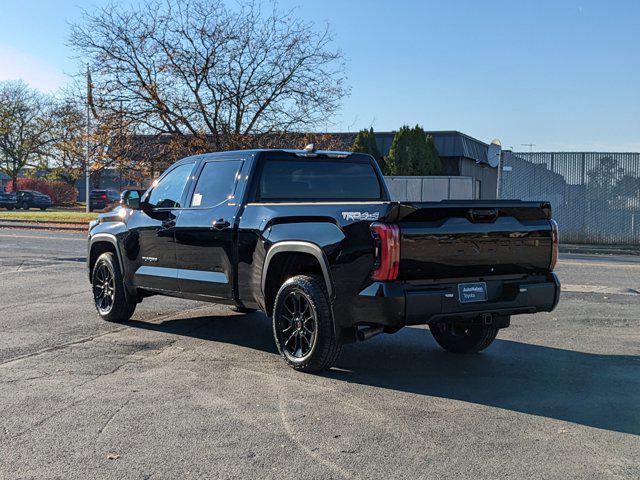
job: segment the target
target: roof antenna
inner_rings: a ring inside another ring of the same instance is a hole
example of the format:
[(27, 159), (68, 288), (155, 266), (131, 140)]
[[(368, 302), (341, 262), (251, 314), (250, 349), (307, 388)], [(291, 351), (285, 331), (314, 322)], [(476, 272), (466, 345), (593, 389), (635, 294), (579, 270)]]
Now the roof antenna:
[(305, 152), (310, 153), (311, 153), (315, 152), (316, 148), (314, 143), (310, 143), (304, 147)]

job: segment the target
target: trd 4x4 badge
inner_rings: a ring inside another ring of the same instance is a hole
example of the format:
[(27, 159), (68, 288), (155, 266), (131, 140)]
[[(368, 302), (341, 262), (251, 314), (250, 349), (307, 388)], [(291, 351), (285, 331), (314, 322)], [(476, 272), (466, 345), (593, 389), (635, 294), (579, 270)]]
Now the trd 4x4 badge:
[(355, 221), (370, 220), (374, 221), (379, 219), (379, 212), (342, 212), (343, 218), (348, 221)]

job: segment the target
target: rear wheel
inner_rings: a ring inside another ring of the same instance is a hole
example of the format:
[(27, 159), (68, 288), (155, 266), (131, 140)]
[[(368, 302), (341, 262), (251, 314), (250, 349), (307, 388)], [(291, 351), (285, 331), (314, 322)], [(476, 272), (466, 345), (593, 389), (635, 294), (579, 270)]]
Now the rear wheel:
[(317, 276), (298, 275), (287, 280), (281, 287), (276, 297), (273, 314), (273, 326), (275, 340), (279, 351), (288, 365), (297, 370), (308, 372), (315, 372), (330, 368), (335, 362), (341, 350), (341, 345), (336, 337), (333, 322), (333, 317), (327, 294), (322, 281)]
[(445, 322), (430, 325), (430, 330), (435, 340), (441, 347), (450, 352), (466, 354), (477, 353), (485, 349), (495, 340), (499, 328), (492, 325), (463, 325)]
[(133, 314), (137, 304), (136, 299), (131, 297), (126, 291), (119, 265), (113, 253), (107, 251), (99, 257), (93, 269), (92, 279), (93, 293), (95, 305), (99, 314), (104, 320), (112, 322), (123, 322), (128, 320)]

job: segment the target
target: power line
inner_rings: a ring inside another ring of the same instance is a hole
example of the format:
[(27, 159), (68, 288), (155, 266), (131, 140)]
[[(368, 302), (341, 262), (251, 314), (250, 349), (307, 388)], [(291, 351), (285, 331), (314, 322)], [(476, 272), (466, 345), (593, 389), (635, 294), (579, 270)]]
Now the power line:
[(524, 143), (520, 145), (524, 146), (528, 146), (530, 148), (530, 152), (532, 152), (534, 146), (536, 146), (536, 144), (530, 143)]

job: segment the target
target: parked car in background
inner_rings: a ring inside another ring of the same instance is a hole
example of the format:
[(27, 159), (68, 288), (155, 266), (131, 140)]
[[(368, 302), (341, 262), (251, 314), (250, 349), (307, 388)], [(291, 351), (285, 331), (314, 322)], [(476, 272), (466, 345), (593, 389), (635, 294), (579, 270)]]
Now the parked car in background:
[(0, 208), (5, 208), (8, 210), (13, 210), (16, 206), (16, 195), (14, 192), (8, 193), (0, 192)]
[(90, 200), (89, 211), (98, 210), (109, 210), (120, 203), (120, 191), (113, 189), (98, 189), (96, 190), (91, 190), (89, 198)]
[(31, 208), (38, 208), (44, 211), (52, 205), (51, 197), (40, 192), (29, 190), (18, 190), (16, 193), (16, 208), (27, 210)]

